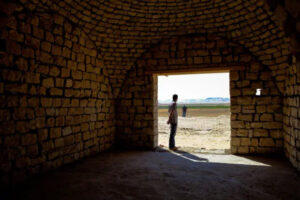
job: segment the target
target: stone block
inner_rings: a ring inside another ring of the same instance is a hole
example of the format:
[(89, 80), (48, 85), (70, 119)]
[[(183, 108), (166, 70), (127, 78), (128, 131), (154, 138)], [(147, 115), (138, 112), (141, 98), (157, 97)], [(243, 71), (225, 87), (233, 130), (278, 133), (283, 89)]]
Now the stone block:
[(63, 94), (63, 90), (58, 88), (50, 88), (50, 95), (55, 96), (62, 96)]
[(263, 127), (263, 123), (259, 122), (252, 122), (250, 126), (252, 127), (250, 128), (262, 128)]
[(260, 138), (259, 141), (259, 145), (263, 147), (272, 147), (276, 146), (274, 140), (271, 138)]
[(266, 112), (266, 106), (264, 105), (260, 105), (256, 106), (256, 109), (257, 113), (262, 113)]
[(236, 137), (232, 137), (231, 140), (231, 145), (236, 146), (240, 146), (241, 140), (241, 139)]
[(54, 82), (53, 78), (45, 78), (47, 79), (43, 79), (42, 83), (43, 87), (50, 88), (50, 87), (54, 87)]
[(39, 128), (44, 128), (45, 126), (45, 118), (43, 117), (38, 117), (40, 118), (36, 118), (35, 122), (37, 122), (35, 124), (36, 128), (41, 129)]
[(50, 131), (50, 137), (51, 139), (60, 137), (61, 135), (61, 128), (51, 128)]
[(270, 136), (273, 138), (277, 138), (275, 139), (282, 138), (283, 137), (283, 133), (282, 130), (270, 130)]
[(39, 148), (38, 145), (32, 145), (28, 146), (26, 150), (28, 152), (26, 154), (30, 156), (37, 156), (39, 152)]
[(254, 105), (255, 101), (252, 97), (238, 97), (237, 100), (238, 104), (243, 105)]
[(82, 123), (81, 126), (81, 131), (88, 131), (89, 129), (89, 124), (87, 123)]
[(282, 127), (282, 123), (280, 122), (267, 122), (263, 123), (263, 128), (268, 129), (281, 129)]
[(230, 96), (233, 97), (240, 96), (241, 94), (241, 90), (239, 89), (230, 89)]
[(252, 121), (253, 119), (253, 115), (249, 114), (239, 114), (238, 116), (238, 120), (245, 121)]
[(33, 26), (33, 36), (37, 37), (39, 39), (44, 39), (44, 31), (40, 28)]
[(64, 137), (65, 136), (72, 134), (70, 133), (72, 133), (72, 130), (70, 126), (66, 127), (65, 127), (62, 132)]
[(43, 141), (48, 139), (48, 129), (39, 129), (38, 132), (38, 139), (39, 141)]
[(194, 57), (194, 64), (202, 64), (204, 61), (203, 57)]
[(241, 138), (241, 146), (250, 146), (251, 142), (250, 143), (250, 138)]
[(65, 146), (69, 145), (74, 144), (75, 140), (75, 139), (74, 135), (70, 135), (65, 137), (64, 138), (64, 144)]
[(231, 128), (244, 128), (245, 126), (244, 122), (242, 121), (231, 121)]
[(53, 67), (50, 68), (49, 75), (56, 77), (59, 76), (60, 72), (60, 69), (56, 67), (51, 66)]
[(71, 70), (66, 68), (62, 68), (61, 71), (61, 77), (63, 78), (70, 77), (70, 74)]
[(60, 78), (56, 78), (55, 81), (55, 86), (58, 87), (64, 87), (64, 79)]
[(55, 142), (54, 145), (55, 143), (55, 148), (63, 147), (64, 145), (64, 138), (57, 138), (56, 140), (55, 138)]
[(268, 137), (268, 130), (264, 129), (254, 129), (254, 137)]
[(90, 132), (84, 132), (83, 135), (83, 140), (85, 141), (90, 139), (91, 137), (91, 136)]
[(33, 134), (27, 134), (23, 136), (22, 135), (22, 140), (21, 144), (24, 145), (31, 145), (36, 143), (37, 141), (37, 135)]
[(29, 132), (29, 123), (25, 121), (17, 121), (15, 124), (15, 130), (20, 133), (25, 133)]
[(8, 136), (4, 137), (4, 146), (9, 147), (15, 147), (19, 145), (20, 145), (20, 136), (18, 135), (11, 135), (13, 136)]
[(5, 91), (15, 94), (15, 93), (26, 94), (28, 89), (28, 85), (26, 84), (7, 84), (9, 83), (5, 84)]
[(246, 114), (250, 113), (248, 114), (252, 113), (256, 113), (255, 106), (253, 105), (243, 105), (242, 108), (242, 113)]
[(62, 103), (62, 100), (59, 98), (54, 98), (53, 101), (53, 107), (60, 107)]
[(258, 146), (259, 140), (260, 139), (255, 138), (251, 138), (251, 144), (250, 145), (255, 147)]
[(238, 153), (241, 154), (248, 154), (249, 152), (249, 147), (243, 146), (245, 147), (238, 147)]
[(237, 136), (244, 137), (248, 137), (249, 135), (249, 130), (247, 129), (238, 129), (235, 134)]
[(20, 44), (16, 42), (11, 40), (7, 40), (6, 43), (7, 46), (6, 47), (7, 52), (13, 54), (17, 55), (21, 55), (21, 48)]
[(83, 72), (79, 71), (72, 70), (72, 76), (73, 80), (82, 80), (82, 73)]
[(273, 121), (274, 119), (273, 120), (273, 115), (271, 114), (262, 114), (260, 117), (260, 121)]

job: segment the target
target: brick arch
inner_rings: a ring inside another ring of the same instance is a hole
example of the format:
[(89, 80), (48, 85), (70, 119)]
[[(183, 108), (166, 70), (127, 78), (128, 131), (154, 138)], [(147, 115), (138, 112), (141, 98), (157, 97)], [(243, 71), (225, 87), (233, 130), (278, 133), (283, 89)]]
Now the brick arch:
[(82, 28), (95, 44), (100, 52), (109, 75), (114, 94), (114, 96), (118, 96), (118, 91), (124, 80), (128, 71), (134, 66), (135, 61), (153, 45), (166, 38), (190, 34), (200, 34), (217, 35), (221, 37), (227, 38), (245, 47), (264, 64), (270, 67), (280, 86), (281, 91), (284, 91), (284, 82), (282, 80), (286, 73), (290, 52), (288, 42), (283, 31), (275, 22), (273, 13), (267, 4), (263, 1), (256, 0), (252, 1), (236, 1), (232, 0), (220, 1), (204, 1), (200, 0), (188, 1), (180, 1), (176, 0), (170, 1), (108, 1), (97, 0), (88, 2), (79, 0), (71, 1), (66, 0), (64, 1), (28, 1), (22, 3), (23, 7), (30, 10), (49, 9), (53, 10)]
[[(134, 68), (129, 72), (121, 89), (117, 107), (117, 139), (119, 144), (144, 148), (145, 147), (152, 148), (157, 144), (156, 88), (156, 79), (150, 73), (169, 72), (188, 70), (198, 70), (210, 68), (215, 68), (219, 69), (234, 66), (244, 66), (245, 70), (236, 70), (230, 71), (231, 113), (232, 111), (231, 122), (232, 129), (231, 152), (245, 154), (250, 153), (270, 153), (283, 151), (283, 136), (281, 131), (282, 125), (282, 95), (274, 82), (271, 70), (258, 62), (246, 49), (232, 42), (216, 36), (189, 35), (184, 37), (174, 37), (164, 40), (158, 45), (153, 47), (139, 59), (138, 59)], [(257, 88), (263, 88), (262, 96), (256, 98), (255, 93)]]
[[(153, 132), (152, 94), (145, 92), (154, 90), (150, 83), (154, 81), (150, 76), (144, 74), (143, 63), (140, 59), (147, 60), (146, 56), (151, 56), (148, 51), (154, 46), (158, 46), (160, 42), (189, 35), (210, 37), (225, 38), (233, 42), (230, 47), (241, 54), (246, 52), (245, 57), (237, 57), (239, 63), (256, 61), (247, 67), (245, 73), (240, 72), (232, 77), (252, 79), (234, 86), (233, 93), (249, 95), (253, 93), (253, 88), (249, 88), (258, 71), (261, 79), (256, 85), (267, 85), (265, 92), (275, 98), (275, 103), (281, 104), (280, 96), (270, 77), (273, 76), (280, 91), (284, 91), (283, 114), (284, 150), (291, 161), (299, 170), (299, 93), (299, 41), (296, 23), (298, 19), (297, 8), (298, 2), (293, 7), (292, 1), (263, 1), (259, 0), (245, 1), (228, 0), (220, 1), (194, 0), (185, 1), (177, 0), (106, 1), (102, 0), (85, 1), (77, 0), (48, 1), (44, 0), (15, 0), (0, 2), (0, 26), (1, 30), (0, 53), (1, 76), (0, 81), (0, 101), (2, 105), (0, 115), (1, 132), (0, 157), (4, 159), (6, 169), (0, 169), (12, 177), (16, 174), (30, 174), (44, 170), (43, 166), (56, 167), (110, 147), (115, 140), (114, 136), (116, 127), (120, 133), (119, 138), (126, 142), (131, 141), (138, 146), (152, 146), (155, 139)], [(281, 110), (277, 110), (276, 105), (272, 108), (263, 105), (256, 109), (266, 114), (273, 110), (276, 115), (265, 115), (261, 118), (260, 113), (248, 113), (252, 119), (264, 120), (249, 127), (249, 116), (239, 115), (240, 111), (253, 112), (251, 106), (246, 110), (241, 107), (236, 106), (236, 119), (243, 122), (235, 125), (247, 124), (247, 128), (238, 128), (235, 144), (236, 152), (264, 152), (280, 151), (282, 134), (271, 129), (266, 123), (272, 119), (280, 131)], [(50, 135), (63, 130), (70, 125), (59, 127), (60, 122), (53, 127), (42, 127), (44, 120), (51, 125), (57, 113), (64, 116), (71, 125), (73, 133), (69, 136), (70, 128), (66, 129), (66, 134), (59, 138), (50, 138)], [(60, 104), (60, 98), (76, 99), (73, 104), (66, 102)], [(199, 66), (202, 61), (199, 54), (191, 60)], [(62, 138), (67, 136), (72, 139), (66, 139), (68, 146), (60, 147)], [(182, 62), (176, 57), (170, 57), (170, 66), (175, 66), (172, 62)], [(217, 55), (212, 55), (211, 62), (220, 65)], [(47, 23), (53, 19), (56, 28), (47, 27)], [(38, 33), (43, 31), (56, 36), (52, 38)], [(54, 110), (61, 109), (61, 113), (49, 108), (56, 98)], [(229, 65), (228, 57), (223, 56), (221, 60)], [(73, 135), (80, 135), (71, 146)], [(83, 67), (80, 53), (86, 56)], [(51, 50), (47, 50), (46, 40), (51, 44)], [(116, 126), (114, 117), (115, 113), (119, 114)], [(51, 14), (43, 20), (43, 12)], [(76, 114), (77, 110), (83, 110), (86, 114)], [(125, 103), (121, 108), (116, 99)], [(266, 140), (256, 140), (259, 135)], [(64, 48), (69, 48), (71, 56), (67, 52)], [(90, 103), (85, 107), (87, 98)], [(128, 120), (137, 120), (136, 124)], [(268, 131), (256, 131), (263, 128)], [(203, 65), (207, 64), (203, 57)], [(74, 72), (61, 73), (69, 70)], [(80, 128), (76, 123), (83, 124)], [(137, 98), (135, 103), (131, 98)], [(250, 136), (242, 138), (243, 134)], [(17, 154), (21, 151), (26, 154)], [(266, 96), (265, 101), (270, 101)]]

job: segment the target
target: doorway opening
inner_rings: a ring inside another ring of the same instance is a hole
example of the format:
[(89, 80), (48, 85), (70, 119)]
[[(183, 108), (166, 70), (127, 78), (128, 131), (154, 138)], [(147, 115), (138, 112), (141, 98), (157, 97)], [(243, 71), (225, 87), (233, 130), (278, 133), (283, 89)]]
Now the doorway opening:
[(231, 130), (230, 123), (231, 111), (230, 113), (229, 72), (224, 72), (220, 73), (191, 74), (171, 75), (162, 75), (158, 76), (158, 104), (157, 108), (158, 120), (158, 145), (167, 149), (169, 145), (170, 129), (170, 125), (167, 124), (169, 114), (168, 110), (170, 105), (172, 102), (172, 95), (177, 93), (178, 97), (177, 105), (178, 123), (175, 139), (176, 145), (180, 150), (196, 152), (209, 152), (224, 153), (229, 152), (230, 148)]

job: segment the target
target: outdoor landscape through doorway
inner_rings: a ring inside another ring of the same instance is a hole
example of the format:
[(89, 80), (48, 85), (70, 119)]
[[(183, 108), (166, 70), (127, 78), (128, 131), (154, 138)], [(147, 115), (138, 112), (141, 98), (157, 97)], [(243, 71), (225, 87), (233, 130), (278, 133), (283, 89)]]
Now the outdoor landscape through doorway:
[[(170, 128), (167, 123), (168, 117), (168, 108), (172, 101), (172, 95), (177, 94), (179, 98), (177, 103), (178, 123), (175, 139), (176, 145), (180, 149), (178, 150), (197, 152), (210, 152), (224, 153), (229, 152), (230, 146), (230, 138), (231, 134), (230, 127), (230, 105), (229, 82), (229, 73), (223, 73), (191, 74), (180, 75), (158, 76), (158, 145), (164, 148), (168, 148), (169, 144)], [(185, 113), (183, 107), (187, 108)]]

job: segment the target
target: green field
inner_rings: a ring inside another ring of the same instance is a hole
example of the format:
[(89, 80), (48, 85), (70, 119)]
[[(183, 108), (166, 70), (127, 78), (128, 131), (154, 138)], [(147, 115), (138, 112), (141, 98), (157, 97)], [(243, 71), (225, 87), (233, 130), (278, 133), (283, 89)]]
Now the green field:
[[(230, 105), (228, 104), (185, 104), (188, 109), (215, 109), (226, 108), (230, 108)], [(159, 104), (158, 109), (167, 109), (168, 107), (168, 105), (160, 105)], [(179, 104), (178, 103), (177, 108), (182, 108), (183, 106), (183, 104)]]

